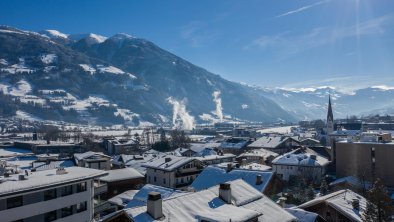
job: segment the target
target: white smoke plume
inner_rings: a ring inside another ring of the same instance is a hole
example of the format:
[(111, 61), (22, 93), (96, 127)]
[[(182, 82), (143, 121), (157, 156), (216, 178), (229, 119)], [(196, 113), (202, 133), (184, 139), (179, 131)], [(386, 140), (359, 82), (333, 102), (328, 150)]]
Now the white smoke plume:
[(184, 101), (183, 100), (179, 101), (171, 97), (170, 96), (167, 100), (173, 107), (173, 116), (172, 120), (174, 128), (186, 130), (192, 130), (195, 126), (195, 121), (194, 117), (189, 114), (186, 110), (186, 106)]
[(223, 114), (222, 101), (220, 97), (221, 92), (219, 91), (214, 91), (212, 95), (213, 97), (213, 101), (215, 102), (216, 106), (216, 115), (219, 119), (220, 122), (224, 121), (223, 120)]

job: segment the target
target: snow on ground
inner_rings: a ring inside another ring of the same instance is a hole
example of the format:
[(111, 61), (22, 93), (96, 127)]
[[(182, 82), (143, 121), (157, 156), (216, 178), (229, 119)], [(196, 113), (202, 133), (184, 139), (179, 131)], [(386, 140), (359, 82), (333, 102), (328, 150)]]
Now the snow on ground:
[(109, 66), (97, 65), (97, 68), (98, 72), (103, 73), (121, 74), (122, 74), (126, 73), (120, 69), (113, 66)]
[(54, 63), (57, 59), (57, 55), (53, 54), (45, 54), (40, 56), (41, 60), (44, 64), (49, 64)]
[(16, 85), (14, 88), (13, 86), (9, 92), (10, 95), (17, 96), (24, 96), (28, 93), (31, 92), (32, 88), (30, 84), (26, 81), (24, 80), (20, 80)]
[(65, 38), (67, 39), (68, 37), (68, 35), (60, 32), (56, 30), (45, 30), (46, 33), (41, 35), (44, 35), (42, 36), (50, 37)]
[(91, 105), (95, 104), (99, 106), (109, 106), (110, 104), (108, 100), (95, 96), (90, 96), (86, 99), (82, 100), (75, 100), (71, 106), (62, 107), (67, 110), (70, 109), (74, 109), (80, 111), (87, 110), (87, 108), (93, 106)]
[(33, 73), (35, 70), (29, 68), (25, 66), (24, 61), (23, 63), (15, 64), (10, 66), (6, 68), (2, 68), (1, 71), (3, 72), (7, 72), (11, 74), (26, 73)]
[(283, 127), (274, 127), (260, 130), (257, 132), (264, 133), (280, 133), (284, 134), (285, 133), (289, 133), (291, 132), (291, 128), (297, 126), (287, 126)]
[(371, 88), (383, 91), (394, 90), (394, 87), (383, 85), (379, 85), (377, 86), (372, 86)]
[(91, 33), (90, 32), (89, 37), (93, 40), (95, 41), (92, 43), (101, 43), (103, 42), (108, 38), (100, 35), (99, 35)]
[(140, 127), (151, 127), (156, 126), (156, 124), (146, 121), (140, 121), (139, 125), (137, 126)]
[(43, 105), (46, 104), (46, 100), (33, 95), (26, 95), (28, 96), (21, 97), (20, 100), (22, 103), (26, 103), (26, 104), (30, 103), (39, 104)]
[(16, 112), (16, 118), (23, 119), (23, 120), (36, 121), (41, 121), (43, 120), (30, 114), (20, 110), (19, 110), (17, 111)]
[(134, 113), (127, 109), (122, 109), (118, 108), (117, 110), (118, 111), (113, 114), (116, 116), (121, 116), (124, 120), (129, 121), (130, 121), (134, 118), (132, 117), (138, 117), (139, 115)]
[(56, 66), (46, 66), (48, 67), (44, 67), (44, 72), (47, 73), (48, 73), (53, 70), (56, 69)]
[(24, 35), (28, 35), (29, 34), (21, 31), (8, 30), (4, 29), (0, 29), (0, 32), (7, 33), (20, 34)]
[(95, 72), (96, 74), (96, 69), (91, 66), (92, 65), (84, 64), (79, 64), (85, 72), (89, 72), (92, 76)]
[(4, 59), (0, 59), (0, 64), (4, 65), (8, 65), (8, 62)]

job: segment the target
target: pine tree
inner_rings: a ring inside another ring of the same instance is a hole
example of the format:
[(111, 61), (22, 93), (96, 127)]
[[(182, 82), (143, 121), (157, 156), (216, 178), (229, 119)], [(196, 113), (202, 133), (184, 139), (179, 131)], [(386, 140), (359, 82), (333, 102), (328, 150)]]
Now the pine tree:
[(311, 200), (315, 198), (314, 188), (313, 187), (311, 183), (307, 188), (306, 193), (306, 195), (307, 201)]
[(323, 179), (321, 183), (320, 190), (320, 194), (322, 195), (326, 195), (328, 192), (328, 187), (327, 183), (325, 179)]
[(390, 222), (394, 211), (393, 210), (391, 199), (384, 185), (380, 179), (377, 179), (374, 183), (373, 187), (367, 192), (367, 206), (364, 215), (363, 222)]

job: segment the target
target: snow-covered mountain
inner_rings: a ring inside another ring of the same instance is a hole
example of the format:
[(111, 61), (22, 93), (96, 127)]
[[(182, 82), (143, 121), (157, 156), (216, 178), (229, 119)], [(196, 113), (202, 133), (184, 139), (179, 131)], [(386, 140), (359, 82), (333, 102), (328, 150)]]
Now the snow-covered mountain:
[[(280, 107), (276, 103), (257, 92), (252, 88), (226, 80), (186, 61), (162, 49), (151, 42), (125, 34), (118, 34), (108, 38), (94, 34), (72, 35), (53, 30), (37, 32), (23, 31), (10, 27), (0, 26), (0, 101), (0, 115), (14, 115), (20, 113), (27, 114), (42, 119), (61, 120), (74, 122), (95, 123), (122, 123), (137, 124), (197, 121), (211, 120), (218, 117), (217, 110), (222, 110), (225, 118), (271, 122), (279, 120), (294, 121), (294, 117)], [(222, 105), (219, 109), (213, 99), (213, 92), (220, 92)]]
[(305, 88), (295, 89), (272, 89), (253, 87), (262, 95), (273, 100), (284, 109), (300, 119), (324, 119), (326, 115), (327, 111), (328, 95), (332, 95), (334, 114), (336, 118), (344, 118), (353, 115), (362, 115), (379, 114), (383, 115), (388, 114), (394, 114), (394, 87), (380, 86), (373, 86), (366, 88), (356, 90), (352, 92), (344, 92), (333, 87), (324, 86), (326, 87)]

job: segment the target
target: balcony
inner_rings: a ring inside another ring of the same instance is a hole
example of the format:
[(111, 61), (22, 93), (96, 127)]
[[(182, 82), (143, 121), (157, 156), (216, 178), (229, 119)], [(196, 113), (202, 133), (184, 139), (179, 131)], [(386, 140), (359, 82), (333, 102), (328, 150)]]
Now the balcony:
[(108, 188), (107, 184), (102, 182), (94, 181), (94, 195), (98, 195), (104, 193), (106, 193), (108, 189)]

